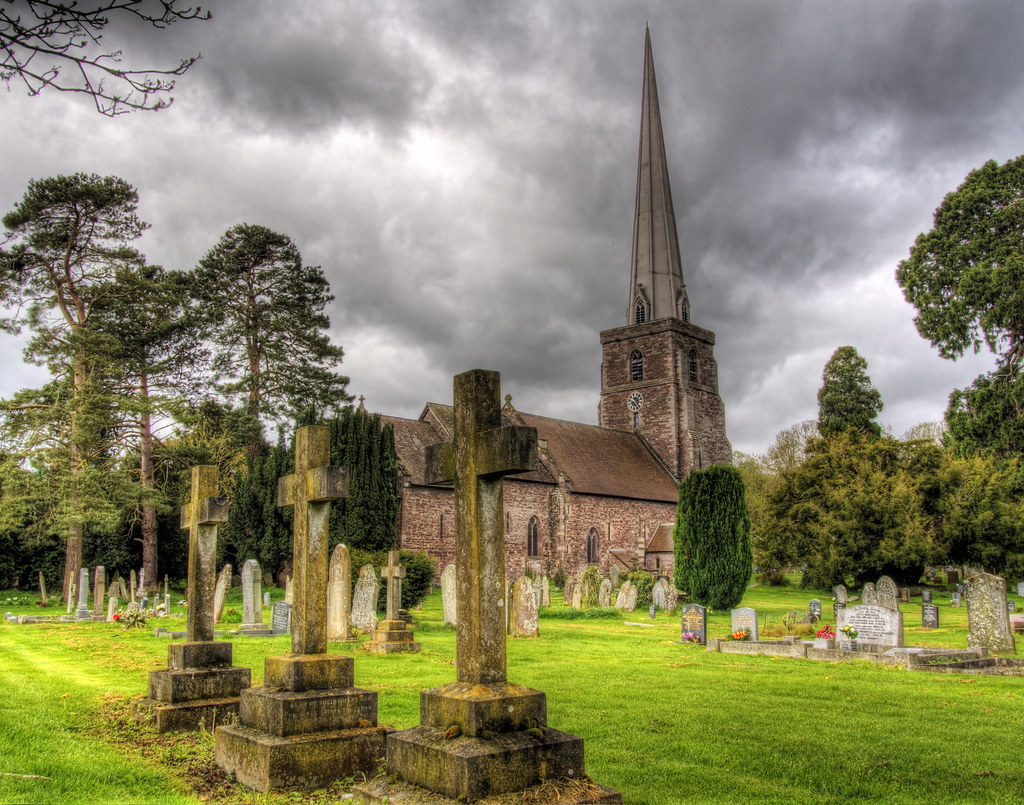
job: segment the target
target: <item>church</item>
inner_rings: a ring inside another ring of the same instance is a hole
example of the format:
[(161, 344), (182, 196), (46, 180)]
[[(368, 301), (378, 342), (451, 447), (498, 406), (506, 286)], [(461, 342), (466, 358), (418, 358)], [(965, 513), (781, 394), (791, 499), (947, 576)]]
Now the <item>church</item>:
[[(719, 392), (714, 333), (693, 324), (683, 276), (658, 99), (649, 29), (646, 36), (632, 254), (624, 325), (600, 332), (602, 356), (598, 426), (517, 411), (507, 395), (502, 418), (509, 424), (537, 428), (539, 461), (536, 471), (504, 478), (506, 573), (512, 579), (528, 571), (535, 575), (576, 574), (593, 565), (606, 574), (614, 564), (624, 571), (642, 565), (656, 575), (671, 576), (674, 563), (672, 537), (680, 482), (693, 469), (731, 462), (731, 446), (726, 437), (724, 407)], [(426, 446), (452, 439), (454, 415), (452, 405), (427, 403), (417, 420), (383, 416), (394, 427), (399, 469), (399, 538), (402, 549), (428, 552), (441, 568), (454, 561), (454, 504), (452, 487), (424, 483)]]

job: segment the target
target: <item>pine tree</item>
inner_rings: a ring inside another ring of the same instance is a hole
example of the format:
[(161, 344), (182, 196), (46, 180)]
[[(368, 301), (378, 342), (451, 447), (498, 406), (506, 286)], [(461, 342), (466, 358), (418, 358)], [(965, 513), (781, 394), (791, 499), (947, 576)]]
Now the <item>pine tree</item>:
[(824, 368), (822, 386), (818, 393), (819, 411), (818, 427), (822, 437), (828, 437), (852, 428), (866, 435), (879, 437), (882, 429), (875, 420), (883, 407), (881, 396), (866, 373), (867, 361), (851, 346), (842, 346), (837, 349)]
[(675, 583), (677, 588), (688, 593), (692, 601), (719, 610), (731, 609), (741, 601), (752, 571), (752, 558), (750, 538), (750, 523), (742, 477), (733, 466), (714, 466), (706, 470), (693, 472), (681, 483), (676, 525), (673, 534), (675, 550)]

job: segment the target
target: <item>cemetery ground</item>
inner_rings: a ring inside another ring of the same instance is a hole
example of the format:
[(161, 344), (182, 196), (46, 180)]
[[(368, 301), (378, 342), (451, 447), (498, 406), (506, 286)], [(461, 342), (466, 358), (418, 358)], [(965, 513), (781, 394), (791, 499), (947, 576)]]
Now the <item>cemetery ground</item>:
[[(834, 663), (706, 652), (703, 646), (679, 644), (679, 614), (659, 613), (652, 623), (644, 612), (572, 611), (555, 594), (552, 608), (541, 610), (539, 638), (508, 640), (509, 680), (547, 692), (549, 725), (585, 738), (587, 772), (600, 783), (621, 790), (626, 803), (737, 802), (1019, 802), (1024, 792), (1024, 769), (1018, 750), (1024, 729), (1024, 678), (913, 672), (860, 659)], [(153, 637), (153, 625), (168, 625), (151, 618), (146, 628), (126, 630), (107, 623), (0, 624), (0, 803), (344, 803), (350, 780), (313, 792), (280, 791), (261, 795), (233, 783), (213, 763), (213, 738), (210, 734), (162, 735), (129, 722), (129, 701), (146, 693), (147, 671), (166, 666), (168, 639)], [(455, 632), (442, 626), (440, 591), (436, 591), (413, 618), (422, 653), (382, 656), (332, 643), (329, 650), (355, 656), (355, 684), (379, 692), (379, 722), (403, 729), (419, 723), (419, 691), (455, 680)], [(920, 598), (904, 604), (906, 644), (966, 647), (966, 608), (951, 608), (948, 597), (938, 597), (942, 629), (920, 630)], [(809, 598), (821, 597), (826, 616), (831, 614), (830, 593), (755, 586), (750, 587), (741, 604), (756, 608), (770, 629), (791, 610), (804, 614)], [(234, 664), (252, 668), (252, 685), (262, 684), (264, 657), (290, 652), (289, 637), (234, 639)], [(60, 605), (41, 610), (24, 592), (0, 592), (0, 607), (15, 614), (61, 614)], [(729, 612), (709, 617), (709, 637), (725, 637), (730, 629)], [(241, 620), (240, 587), (229, 594), (227, 619)]]

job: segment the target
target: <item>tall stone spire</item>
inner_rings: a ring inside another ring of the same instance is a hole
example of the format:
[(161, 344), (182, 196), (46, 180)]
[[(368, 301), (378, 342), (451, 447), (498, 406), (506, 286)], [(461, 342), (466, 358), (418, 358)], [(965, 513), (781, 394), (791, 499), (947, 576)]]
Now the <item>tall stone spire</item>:
[(672, 200), (655, 74), (649, 27), (646, 32), (641, 124), (629, 294), (626, 321), (626, 325), (672, 317), (689, 322), (689, 308), (682, 271), (676, 222)]

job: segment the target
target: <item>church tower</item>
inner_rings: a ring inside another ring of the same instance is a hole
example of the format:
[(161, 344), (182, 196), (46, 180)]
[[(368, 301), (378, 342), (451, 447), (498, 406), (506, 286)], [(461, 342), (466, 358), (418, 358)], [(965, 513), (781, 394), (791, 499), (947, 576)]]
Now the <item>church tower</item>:
[(718, 392), (718, 374), (713, 352), (715, 333), (691, 324), (691, 312), (683, 278), (675, 216), (672, 201), (649, 29), (646, 34), (638, 170), (629, 289), (627, 297), (626, 325), (602, 332), (602, 384), (598, 423), (605, 428), (638, 431), (679, 481), (692, 470), (731, 462), (731, 446), (726, 437), (724, 407)]

